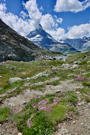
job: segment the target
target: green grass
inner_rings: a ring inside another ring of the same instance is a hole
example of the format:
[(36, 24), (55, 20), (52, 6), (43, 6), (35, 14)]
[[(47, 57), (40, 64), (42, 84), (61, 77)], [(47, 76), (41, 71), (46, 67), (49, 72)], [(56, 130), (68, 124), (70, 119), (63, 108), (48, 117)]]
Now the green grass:
[(0, 122), (1, 122), (5, 121), (8, 117), (10, 113), (10, 112), (9, 108), (5, 107), (1, 107), (3, 108), (0, 108)]
[(36, 89), (40, 90), (45, 87), (45, 84), (39, 84), (37, 85), (33, 85), (29, 87), (32, 89)]
[(18, 125), (19, 130), (24, 134), (22, 135), (52, 135), (54, 127), (53, 126), (53, 125), (45, 115), (45, 113), (43, 112), (38, 112), (34, 118), (32, 122), (34, 123), (32, 124), (31, 128), (28, 128), (25, 122), (25, 118), (23, 122), (22, 120)]
[(30, 80), (30, 83), (34, 83), (41, 82), (45, 81), (51, 78), (50, 74), (49, 76), (43, 76), (39, 77), (36, 79), (34, 79)]
[(83, 82), (83, 85), (87, 87), (90, 87), (90, 82), (88, 80), (87, 82)]
[(66, 103), (69, 102), (74, 105), (76, 105), (78, 101), (78, 99), (76, 93), (74, 92), (68, 91), (70, 92), (66, 92), (65, 95), (67, 95), (63, 98), (62, 102)]
[(90, 101), (90, 96), (85, 96), (84, 98), (87, 103), (89, 103)]
[(47, 82), (46, 85), (54, 85), (55, 86), (59, 84), (60, 83), (60, 79), (58, 80), (56, 80), (51, 82)]
[(9, 90), (13, 90), (11, 89), (19, 87), (23, 85), (23, 82), (21, 81), (17, 81), (17, 82), (10, 84), (9, 83), (5, 86), (4, 87), (4, 88), (0, 90), (0, 94), (2, 94), (8, 91)]
[[(76, 61), (80, 61), (79, 67), (76, 69), (63, 69), (61, 65), (63, 64), (63, 62), (59, 60), (51, 61), (45, 60), (47, 61), (43, 61), (23, 62), (7, 62), (3, 64), (0, 65), (0, 76), (2, 76), (0, 79), (0, 94), (2, 94), (14, 88), (16, 88), (16, 90), (15, 91), (11, 91), (7, 96), (3, 98), (3, 100), (17, 95), (21, 93), (22, 91), (27, 89), (28, 87), (34, 90), (41, 90), (47, 85), (52, 85), (56, 86), (57, 85), (62, 81), (75, 78), (73, 77), (75, 76), (69, 76), (67, 75), (74, 74), (77, 76), (85, 76), (87, 80), (89, 76), (90, 78), (90, 73), (83, 75), (81, 74), (87, 71), (89, 72), (90, 70), (90, 66), (87, 62), (90, 58), (90, 52), (88, 53), (83, 53), (71, 55), (68, 58), (67, 63), (73, 64)], [(52, 135), (55, 128), (58, 122), (61, 122), (67, 118), (69, 112), (77, 113), (76, 107), (78, 100), (77, 95), (73, 92), (69, 91), (71, 92), (60, 93), (51, 95), (47, 95), (43, 97), (35, 99), (33, 99), (28, 103), (20, 114), (15, 114), (16, 116), (12, 119), (17, 121), (19, 131), (24, 135)], [(60, 102), (51, 109), (53, 110), (47, 111), (40, 111), (35, 108), (32, 107), (37, 104), (44, 99), (48, 99), (48, 105), (53, 103), (55, 97), (56, 97), (60, 98)], [(8, 84), (8, 82), (9, 78), (14, 77), (19, 77), (24, 78), (31, 77), (41, 72), (46, 71), (50, 71), (48, 76), (43, 76), (36, 79), (20, 82), (16, 82), (12, 84)], [(80, 93), (81, 93), (83, 98), (86, 102), (90, 102), (89, 93), (90, 95), (90, 85), (89, 81), (84, 80), (82, 83), (84, 87), (83, 89), (79, 89)], [(8, 108), (0, 108), (0, 121), (6, 121), (8, 117), (10, 112)], [(43, 82), (50, 79), (55, 77), (59, 77), (61, 79), (43, 84), (39, 84), (35, 85), (32, 83)], [(32, 120), (32, 124), (31, 128), (27, 128), (27, 120), (34, 114), (35, 114), (34, 118)], [(60, 69), (52, 70), (53, 65), (54, 67), (60, 67)], [(83, 60), (85, 54), (89, 57), (87, 59)], [(24, 84), (30, 82), (30, 86), (25, 86)]]
[(79, 92), (82, 94), (90, 94), (90, 88), (85, 87), (81, 89), (79, 89)]
[[(67, 118), (67, 116), (68, 112), (72, 112), (76, 114), (76, 108), (72, 105), (74, 104), (70, 105), (68, 101), (63, 101), (63, 98), (67, 98), (67, 94), (64, 94), (62, 98), (62, 94), (60, 95), (55, 94), (53, 95), (47, 95), (43, 97), (37, 99), (33, 99), (30, 103), (27, 104), (23, 111), (24, 111), (22, 116), (21, 113), (18, 118), (17, 116), (18, 126), (19, 131), (23, 133), (23, 135), (52, 135), (54, 130), (55, 130), (56, 126), (59, 123), (57, 122), (61, 122)], [(38, 108), (33, 108), (33, 106), (38, 104), (41, 101), (45, 99), (48, 99), (47, 107), (48, 105), (53, 103), (55, 97), (60, 98), (60, 102), (56, 105), (52, 107), (53, 108), (49, 111), (40, 111), (36, 109)], [(30, 119), (33, 114), (34, 114), (34, 117), (32, 119), (32, 124), (31, 128), (28, 128), (26, 122), (27, 124), (27, 120)], [(72, 95), (74, 95), (73, 93)], [(69, 96), (69, 93), (68, 94)]]
[[(24, 62), (7, 62), (3, 64), (0, 64), (0, 76), (2, 76), (0, 79), (0, 88), (4, 89), (3, 88), (7, 85), (8, 85), (8, 82), (9, 78), (14, 77), (20, 77), (25, 79), (25, 78), (34, 76), (35, 75), (46, 70), (50, 69), (54, 66), (60, 66), (63, 62), (58, 60), (54, 61), (48, 61), (48, 60), (46, 61), (42, 60), (44, 61), (40, 61)], [(41, 77), (43, 78), (40, 78), (42, 80), (44, 80), (45, 77)], [(38, 77), (38, 82), (39, 80), (39, 79)], [(33, 79), (32, 82), (34, 81)]]
[(53, 107), (53, 110), (51, 111), (47, 114), (50, 120), (51, 121), (53, 122), (51, 123), (56, 123), (56, 122), (64, 120), (66, 117), (66, 113), (68, 109), (68, 106), (64, 104), (60, 104), (58, 105)]

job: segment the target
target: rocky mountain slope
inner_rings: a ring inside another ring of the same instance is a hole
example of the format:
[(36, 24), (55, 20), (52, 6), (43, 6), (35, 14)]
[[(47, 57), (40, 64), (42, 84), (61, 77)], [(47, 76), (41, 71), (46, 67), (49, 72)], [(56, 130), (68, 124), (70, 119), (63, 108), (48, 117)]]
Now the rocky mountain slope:
[(8, 61), (0, 64), (0, 135), (72, 135), (90, 135), (90, 52), (81, 53), (77, 54), (69, 55), (66, 61), (60, 60), (48, 60), (28, 62), (12, 62)]
[(80, 51), (86, 51), (90, 50), (90, 37), (82, 37), (84, 38), (72, 39), (68, 39), (64, 40), (64, 42), (69, 44), (76, 49)]
[(67, 43), (58, 43), (60, 44), (55, 44), (55, 46), (54, 46), (49, 50), (56, 52), (61, 52), (63, 54), (70, 54), (80, 52), (78, 50), (72, 47)]
[(58, 42), (54, 39), (53, 38), (51, 35), (44, 31), (41, 25), (39, 25), (39, 27), (34, 31), (30, 32), (27, 36), (30, 40), (39, 46), (43, 48), (49, 49), (53, 46), (55, 45), (53, 44), (58, 44)]
[(39, 47), (54, 51), (55, 52), (59, 52), (64, 54), (73, 53), (77, 52), (77, 50), (73, 47), (66, 43), (65, 44), (57, 41), (49, 34), (43, 29), (41, 25), (39, 25), (39, 27), (34, 31), (30, 32), (27, 36), (27, 38), (31, 40), (31, 41), (39, 46)]
[(21, 36), (13, 30), (3, 22), (2, 21), (1, 19), (0, 22), (0, 61), (10, 60), (23, 61), (29, 61), (35, 59), (35, 55), (32, 54), (35, 53), (36, 53), (37, 58), (39, 54), (41, 54), (40, 50), (41, 52), (41, 50), (38, 46), (34, 45), (31, 41), (27, 40), (25, 37)]

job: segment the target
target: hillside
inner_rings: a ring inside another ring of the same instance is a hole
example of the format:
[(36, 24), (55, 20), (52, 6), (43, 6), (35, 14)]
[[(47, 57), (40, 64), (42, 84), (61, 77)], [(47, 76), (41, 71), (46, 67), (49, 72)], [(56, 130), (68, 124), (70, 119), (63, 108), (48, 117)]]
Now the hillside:
[(37, 46), (35, 45), (30, 41), (25, 38), (26, 37), (21, 36), (13, 30), (3, 22), (2, 21), (1, 19), (0, 21), (0, 61), (12, 60), (17, 61), (29, 61), (33, 60), (37, 57), (39, 57), (43, 55), (42, 51), (43, 52), (45, 52), (45, 51), (41, 49)]
[(0, 135), (67, 135), (76, 135), (74, 134), (81, 135), (90, 135), (90, 78), (90, 51), (85, 53), (81, 53), (72, 55), (69, 55), (66, 61), (58, 60), (45, 60), (41, 61), (23, 62), (8, 62), (0, 63)]

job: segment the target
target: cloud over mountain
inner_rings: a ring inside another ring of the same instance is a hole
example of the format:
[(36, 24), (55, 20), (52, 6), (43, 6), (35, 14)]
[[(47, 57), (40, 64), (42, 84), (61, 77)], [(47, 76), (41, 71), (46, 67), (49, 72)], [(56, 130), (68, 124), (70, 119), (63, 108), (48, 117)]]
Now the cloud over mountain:
[(85, 36), (88, 36), (86, 37), (90, 36), (90, 23), (85, 23), (87, 24), (83, 24), (76, 26), (78, 25), (70, 27), (69, 30), (65, 35), (66, 38), (81, 38)]
[[(20, 34), (25, 36), (31, 31), (35, 30), (38, 26), (40, 24), (41, 24), (44, 30), (50, 34), (57, 40), (59, 40), (63, 38), (74, 38), (86, 36), (90, 36), (90, 24), (89, 22), (76, 25), (71, 26), (68, 28), (67, 26), (67, 31), (65, 28), (61, 27), (64, 20), (63, 18), (54, 14), (52, 14), (47, 11), (47, 13), (43, 13), (44, 8), (42, 11), (38, 6), (36, 0), (28, 0), (27, 2), (23, 4), (24, 9), (25, 7), (26, 12), (23, 10), (21, 11), (19, 16), (10, 12), (7, 11), (7, 7), (6, 2), (0, 3), (0, 18), (7, 24), (12, 28), (18, 32)], [(76, 12), (74, 13), (85, 10), (86, 8), (90, 6), (90, 0), (84, 0), (84, 2), (80, 2), (79, 0), (58, 0), (56, 1), (55, 10), (57, 12), (61, 12), (65, 11)]]
[(55, 10), (57, 12), (64, 12), (68, 11), (73, 12), (79, 12), (84, 10), (89, 7), (90, 7), (90, 0), (86, 0), (83, 2), (78, 1), (80, 0), (58, 0), (56, 1)]

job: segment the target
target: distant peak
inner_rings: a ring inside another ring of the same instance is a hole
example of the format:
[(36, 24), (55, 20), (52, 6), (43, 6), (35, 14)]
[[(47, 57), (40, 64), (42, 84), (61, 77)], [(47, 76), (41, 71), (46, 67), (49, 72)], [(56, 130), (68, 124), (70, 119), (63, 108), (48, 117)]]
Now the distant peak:
[(38, 24), (40, 25), (36, 28), (39, 29), (43, 29), (41, 24)]

